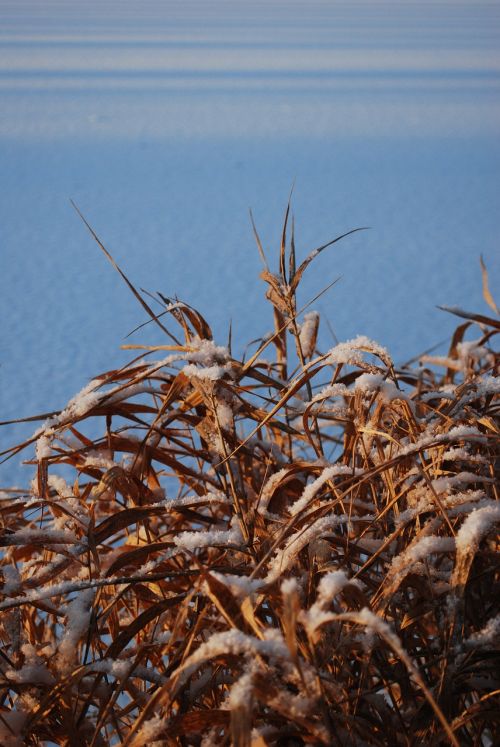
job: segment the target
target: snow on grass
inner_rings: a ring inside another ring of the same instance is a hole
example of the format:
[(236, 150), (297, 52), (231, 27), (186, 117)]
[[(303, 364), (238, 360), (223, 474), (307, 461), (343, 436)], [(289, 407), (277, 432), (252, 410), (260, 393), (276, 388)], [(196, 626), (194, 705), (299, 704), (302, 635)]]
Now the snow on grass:
[(83, 637), (88, 633), (91, 617), (93, 604), (95, 595), (93, 589), (85, 589), (76, 594), (75, 598), (65, 606), (65, 610), (66, 618), (65, 631), (58, 647), (58, 651), (60, 666), (65, 670), (72, 665), (76, 658), (78, 644)]
[(351, 582), (345, 572), (341, 570), (329, 572), (322, 576), (318, 586), (316, 601), (308, 610), (302, 613), (300, 619), (304, 626), (309, 636), (313, 638), (317, 628), (323, 624), (333, 619), (331, 612), (327, 609), (331, 604), (336, 596)]
[(500, 647), (500, 613), (490, 619), (482, 629), (472, 634), (464, 643), (466, 648), (484, 648), (491, 649)]
[(232, 520), (232, 527), (228, 530), (189, 531), (183, 532), (173, 537), (173, 542), (179, 548), (193, 552), (198, 549), (214, 546), (230, 546), (239, 545), (244, 541), (237, 520)]
[(387, 365), (391, 365), (392, 361), (388, 352), (385, 348), (362, 334), (355, 338), (346, 342), (340, 343), (330, 350), (326, 357), (325, 362), (332, 365), (345, 364), (356, 366), (362, 365), (364, 361), (362, 353), (367, 352), (377, 356)]
[(291, 515), (295, 515), (307, 507), (324, 485), (335, 477), (340, 476), (353, 476), (362, 473), (364, 470), (357, 470), (347, 465), (336, 464), (325, 468), (323, 471), (313, 482), (306, 486), (300, 498), (289, 507), (289, 511)]
[(304, 320), (299, 327), (299, 338), (301, 350), (305, 358), (311, 357), (314, 353), (319, 322), (320, 317), (317, 311), (309, 311), (304, 316)]
[(456, 542), (457, 550), (461, 553), (476, 552), (482, 539), (491, 531), (493, 526), (500, 521), (500, 503), (496, 505), (491, 505), (472, 511), (464, 521), (459, 530), (456, 537)]
[(301, 529), (292, 534), (283, 548), (278, 550), (268, 564), (268, 571), (265, 579), (266, 583), (272, 583), (278, 579), (282, 574), (292, 563), (300, 551), (312, 541), (327, 534), (340, 525), (349, 523), (350, 517), (344, 515), (319, 518), (305, 529)]

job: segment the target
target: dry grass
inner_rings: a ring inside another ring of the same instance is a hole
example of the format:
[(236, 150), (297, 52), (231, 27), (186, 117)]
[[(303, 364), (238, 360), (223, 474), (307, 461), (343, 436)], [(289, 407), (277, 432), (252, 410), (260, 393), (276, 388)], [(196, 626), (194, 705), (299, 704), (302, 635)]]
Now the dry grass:
[[(275, 323), (275, 333), (257, 344), (256, 352), (243, 361), (213, 343), (209, 325), (192, 307), (159, 296), (164, 311), (155, 317), (147, 297), (132, 289), (159, 328), (164, 344), (146, 350), (126, 368), (99, 376), (61, 412), (52, 414), (32, 440), (11, 450), (9, 456), (36, 441), (36, 477), (28, 491), (2, 493), (1, 685), (0, 740), (7, 747), (18, 745), (238, 745), (494, 745), (500, 734), (500, 620), (497, 469), (499, 421), (498, 359), (492, 344), (500, 326), (497, 319), (468, 314), (452, 339), (448, 357), (397, 369), (384, 349), (363, 337), (321, 355), (316, 349), (317, 315), (298, 316), (294, 294), (309, 259), (296, 269), (293, 237), (288, 248), (285, 220), (278, 275), (271, 274), (260, 246)], [(476, 329), (476, 342), (463, 342), (467, 329)]]

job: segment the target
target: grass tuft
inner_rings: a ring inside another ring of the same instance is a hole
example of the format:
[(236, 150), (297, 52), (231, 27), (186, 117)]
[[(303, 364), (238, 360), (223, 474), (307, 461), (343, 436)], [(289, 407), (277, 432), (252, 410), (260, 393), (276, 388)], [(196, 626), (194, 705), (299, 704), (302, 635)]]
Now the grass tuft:
[[(127, 345), (140, 354), (126, 367), (99, 375), (59, 412), (50, 414), (33, 437), (9, 450), (8, 457), (35, 445), (35, 455), (27, 461), (37, 472), (28, 490), (1, 493), (0, 744), (7, 746), (52, 744), (84, 747), (163, 745), (262, 747), (269, 745), (407, 746), (414, 745), (494, 745), (500, 736), (500, 634), (498, 450), (500, 429), (498, 355), (492, 344), (500, 328), (498, 319), (453, 309), (462, 319), (445, 357), (425, 356), (399, 369), (383, 347), (362, 336), (321, 353), (317, 348), (319, 314), (297, 309), (296, 290), (312, 258), (342, 237), (315, 250), (297, 267), (288, 205), (276, 274), (271, 272), (254, 224), (275, 330), (257, 342), (256, 352), (241, 360), (214, 342), (208, 322), (192, 306), (157, 295), (163, 311), (157, 315), (91, 232), (164, 337), (157, 346)], [(489, 305), (495, 310), (483, 262), (483, 285)]]

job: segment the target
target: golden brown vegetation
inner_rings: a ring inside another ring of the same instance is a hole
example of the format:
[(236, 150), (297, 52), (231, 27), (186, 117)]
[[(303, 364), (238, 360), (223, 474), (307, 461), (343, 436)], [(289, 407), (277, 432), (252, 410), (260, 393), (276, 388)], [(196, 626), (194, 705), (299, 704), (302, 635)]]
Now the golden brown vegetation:
[[(278, 275), (271, 274), (259, 242), (276, 332), (257, 343), (256, 352), (241, 360), (213, 342), (209, 325), (193, 307), (158, 296), (164, 311), (155, 316), (146, 297), (130, 285), (167, 343), (146, 350), (127, 367), (98, 376), (60, 412), (51, 414), (34, 438), (10, 451), (11, 455), (36, 442), (36, 476), (29, 490), (2, 493), (1, 683), (0, 740), (2, 745), (199, 745), (353, 745), (494, 745), (500, 734), (500, 619), (497, 472), (500, 388), (493, 339), (500, 329), (497, 319), (466, 313), (446, 356), (397, 369), (385, 349), (361, 336), (321, 354), (316, 349), (318, 314), (298, 315), (295, 290), (312, 256), (296, 269), (293, 236), (288, 249), (285, 222)], [(469, 328), (477, 330), (475, 341), (464, 341)]]

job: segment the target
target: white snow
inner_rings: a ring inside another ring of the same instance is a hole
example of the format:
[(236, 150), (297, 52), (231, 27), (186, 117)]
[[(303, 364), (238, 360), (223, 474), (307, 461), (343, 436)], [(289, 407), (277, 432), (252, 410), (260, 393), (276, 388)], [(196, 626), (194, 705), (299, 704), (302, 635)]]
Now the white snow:
[(23, 545), (31, 543), (51, 544), (74, 544), (80, 541), (72, 532), (58, 529), (47, 529), (25, 528), (11, 534), (5, 538), (5, 544), (12, 545)]
[(311, 357), (314, 353), (314, 345), (318, 328), (319, 320), (320, 317), (317, 311), (309, 311), (304, 316), (304, 320), (299, 327), (299, 339), (302, 352), (305, 358)]
[(300, 588), (296, 578), (291, 577), (284, 580), (281, 585), (281, 591), (284, 597), (294, 593), (298, 591)]
[(480, 442), (485, 442), (485, 437), (476, 426), (459, 425), (453, 427), (448, 431), (444, 433), (424, 433), (418, 438), (416, 442), (407, 444), (398, 450), (398, 455), (408, 455), (431, 446), (449, 442), (464, 440), (476, 440)]
[(251, 701), (252, 693), (252, 672), (247, 672), (242, 675), (231, 687), (229, 695), (229, 705), (231, 710), (240, 708), (241, 707), (248, 707), (249, 702)]
[(279, 631), (272, 629), (267, 629), (262, 640), (244, 633), (236, 629), (229, 630), (212, 634), (208, 640), (197, 648), (195, 652), (188, 657), (181, 667), (177, 670), (177, 674), (183, 673), (185, 678), (192, 673), (199, 665), (219, 655), (228, 654), (239, 656), (252, 657), (259, 654), (271, 657), (289, 659), (289, 651)]
[(352, 391), (344, 384), (340, 384), (336, 383), (338, 384), (329, 385), (325, 387), (317, 394), (312, 398), (311, 403), (319, 402), (329, 397), (346, 396), (352, 396)]
[[(356, 517), (351, 518), (345, 515), (338, 516), (329, 516), (318, 519), (305, 529), (300, 529), (290, 536), (286, 544), (283, 548), (278, 550), (268, 564), (268, 572), (265, 578), (266, 583), (271, 583), (278, 579), (281, 574), (289, 567), (299, 552), (313, 540), (326, 535), (339, 525), (348, 523)], [(368, 515), (365, 520), (369, 519)]]
[(335, 477), (340, 476), (353, 476), (363, 471), (359, 469), (354, 469), (347, 465), (334, 464), (324, 469), (323, 471), (313, 482), (306, 486), (300, 498), (289, 507), (289, 511), (291, 515), (295, 515), (307, 507), (324, 485)]
[(443, 493), (449, 493), (454, 488), (463, 486), (479, 482), (480, 483), (494, 482), (494, 478), (479, 474), (464, 471), (454, 475), (445, 476), (433, 479), (431, 483), (434, 489), (438, 494)]
[(367, 352), (378, 356), (386, 365), (390, 365), (391, 361), (391, 357), (386, 349), (366, 336), (362, 335), (358, 335), (357, 337), (345, 342), (340, 343), (330, 350), (325, 362), (333, 365), (338, 364), (345, 364), (357, 366), (364, 363), (363, 352)]
[(225, 584), (238, 599), (242, 600), (258, 591), (263, 585), (262, 579), (252, 579), (245, 575), (239, 576), (232, 574), (225, 574), (211, 570), (211, 574), (219, 581)]
[(304, 625), (309, 635), (313, 636), (316, 629), (324, 623), (329, 621), (332, 617), (331, 613), (325, 609), (343, 589), (351, 582), (344, 571), (338, 570), (329, 572), (323, 575), (318, 586), (316, 602), (309, 609), (301, 614), (300, 620)]
[(456, 543), (457, 549), (460, 553), (475, 552), (481, 541), (491, 530), (494, 525), (500, 521), (500, 502), (497, 505), (480, 508), (471, 512), (464, 521), (459, 530), (456, 537)]
[(266, 513), (270, 501), (277, 487), (289, 473), (289, 469), (285, 467), (280, 470), (269, 477), (262, 488), (259, 500), (258, 511), (260, 513)]
[(446, 450), (442, 455), (442, 461), (466, 461), (476, 463), (487, 463), (487, 459), (485, 456), (478, 454), (471, 454), (467, 447), (453, 447)]
[(2, 588), (2, 593), (8, 596), (16, 592), (20, 589), (22, 580), (17, 567), (10, 565), (4, 565), (1, 570), (2, 570), (4, 581)]
[(21, 647), (22, 652), (25, 658), (23, 666), (19, 669), (7, 668), (5, 672), (8, 679), (19, 683), (24, 683), (33, 685), (38, 684), (46, 684), (51, 685), (55, 680), (43, 661), (37, 654), (35, 646), (25, 642)]
[(465, 647), (468, 648), (484, 647), (490, 649), (500, 646), (500, 613), (490, 619), (482, 629), (472, 634), (465, 642)]
[(145, 721), (139, 730), (136, 736), (137, 740), (142, 739), (145, 744), (160, 734), (164, 726), (164, 719), (156, 714), (152, 718)]
[(90, 624), (94, 591), (91, 589), (85, 589), (76, 593), (75, 598), (67, 604), (65, 609), (66, 617), (65, 631), (63, 636), (60, 641), (58, 649), (59, 659), (59, 663), (63, 671), (67, 670), (70, 665), (74, 662), (77, 655), (77, 646), (79, 642), (86, 634)]
[(391, 572), (397, 575), (401, 578), (405, 576), (413, 570), (413, 565), (426, 558), (433, 553), (446, 553), (455, 551), (455, 539), (452, 537), (444, 537), (432, 535), (418, 538), (402, 553), (394, 558), (391, 565)]
[(198, 549), (206, 547), (232, 545), (241, 545), (243, 538), (237, 521), (233, 518), (232, 527), (228, 530), (212, 530), (186, 531), (174, 536), (173, 541), (175, 545), (179, 548), (193, 552)]
[(224, 366), (217, 365), (205, 366), (199, 366), (192, 364), (187, 364), (181, 371), (189, 378), (193, 377), (201, 379), (205, 379), (211, 381), (216, 381), (222, 378), (230, 370), (230, 366), (227, 364)]
[(395, 383), (381, 374), (363, 373), (356, 379), (354, 387), (355, 391), (360, 391), (370, 395), (374, 392), (379, 392), (381, 398), (384, 402), (389, 403), (397, 399), (407, 401), (413, 409), (413, 403), (406, 393), (397, 387)]

